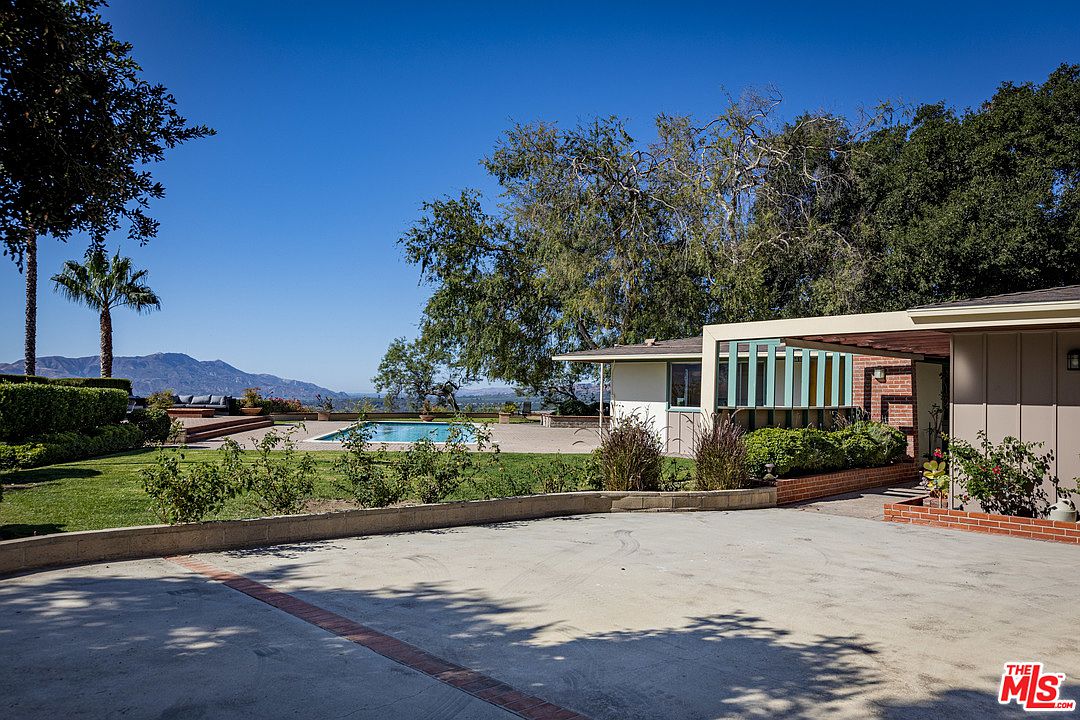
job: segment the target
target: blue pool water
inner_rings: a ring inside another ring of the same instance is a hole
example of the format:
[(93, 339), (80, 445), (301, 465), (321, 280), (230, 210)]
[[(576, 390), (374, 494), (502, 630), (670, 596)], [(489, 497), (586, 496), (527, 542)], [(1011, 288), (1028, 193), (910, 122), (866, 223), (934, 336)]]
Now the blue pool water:
[[(366, 424), (374, 431), (369, 442), (375, 444), (386, 442), (409, 443), (425, 438), (429, 438), (435, 442), (444, 442), (448, 440), (451, 424), (439, 422), (372, 422)], [(466, 425), (464, 429), (462, 440), (467, 443), (475, 443), (475, 429), (470, 425)], [(339, 431), (317, 438), (317, 440), (333, 442), (342, 440), (345, 431)]]

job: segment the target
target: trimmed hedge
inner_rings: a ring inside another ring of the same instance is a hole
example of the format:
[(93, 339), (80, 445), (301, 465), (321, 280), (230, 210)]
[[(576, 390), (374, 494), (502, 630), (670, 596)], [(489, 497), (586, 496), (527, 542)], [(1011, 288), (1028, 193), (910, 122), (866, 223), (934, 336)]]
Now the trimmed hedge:
[(0, 383), (0, 441), (17, 441), (54, 432), (73, 432), (91, 434), (101, 426), (119, 423), (124, 420), (127, 410), (128, 394), (122, 390), (64, 386), (53, 384), (21, 383)]
[(128, 423), (113, 425), (106, 425), (89, 434), (73, 432), (60, 432), (42, 436), (26, 443), (9, 445), (0, 443), (0, 469), (24, 469), (65, 462), (139, 448), (144, 445), (144, 435), (137, 425)]
[(0, 384), (4, 383), (17, 384), (27, 383), (53, 385), (110, 389), (124, 390), (128, 395), (132, 395), (132, 385), (130, 379), (122, 378), (51, 378), (39, 376), (0, 374)]
[(749, 433), (746, 437), (748, 471), (755, 477), (762, 478), (766, 473), (765, 464), (774, 463), (774, 474), (778, 477), (825, 472), (862, 467), (874, 467), (889, 464), (901, 458), (906, 450), (906, 437), (897, 429), (881, 423), (861, 421), (835, 431), (826, 431), (815, 428), (786, 429), (782, 428), (763, 428)]

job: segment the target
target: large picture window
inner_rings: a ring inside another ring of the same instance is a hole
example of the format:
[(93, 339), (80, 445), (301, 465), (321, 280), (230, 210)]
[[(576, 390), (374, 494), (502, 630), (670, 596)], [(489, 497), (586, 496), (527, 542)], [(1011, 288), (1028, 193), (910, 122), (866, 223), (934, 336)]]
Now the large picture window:
[(671, 363), (670, 371), (669, 407), (700, 408), (701, 381), (701, 363)]

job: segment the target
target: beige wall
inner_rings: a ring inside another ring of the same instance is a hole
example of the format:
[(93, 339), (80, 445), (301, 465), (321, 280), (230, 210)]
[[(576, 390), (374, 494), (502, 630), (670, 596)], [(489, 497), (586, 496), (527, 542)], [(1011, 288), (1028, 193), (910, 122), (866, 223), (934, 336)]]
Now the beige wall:
[(667, 443), (667, 361), (663, 362), (612, 362), (611, 367), (611, 390), (613, 406), (612, 412), (615, 419), (633, 414), (652, 423), (660, 437), (662, 443)]
[(952, 370), (952, 434), (974, 443), (978, 431), (984, 428), (992, 442), (998, 442), (1008, 434), (1027, 442), (1044, 442), (1044, 450), (1054, 450), (1056, 461), (1054, 471), (1067, 487), (1071, 487), (1073, 479), (1080, 475), (1080, 373), (1065, 370), (1065, 355), (1071, 348), (1080, 348), (1080, 330), (958, 333), (953, 336)]

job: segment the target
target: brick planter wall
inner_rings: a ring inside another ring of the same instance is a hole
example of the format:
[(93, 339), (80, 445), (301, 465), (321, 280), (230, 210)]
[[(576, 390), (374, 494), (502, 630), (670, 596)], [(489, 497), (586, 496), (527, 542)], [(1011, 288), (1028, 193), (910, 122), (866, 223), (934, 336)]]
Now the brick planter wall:
[(903, 503), (884, 504), (884, 521), (954, 529), (959, 530), (1075, 544), (1080, 544), (1080, 524), (956, 510)]
[(777, 500), (778, 505), (791, 503), (876, 487), (918, 480), (919, 474), (914, 464), (905, 462), (876, 468), (864, 468), (792, 478), (776, 480)]

